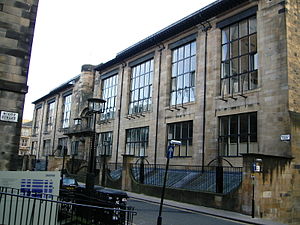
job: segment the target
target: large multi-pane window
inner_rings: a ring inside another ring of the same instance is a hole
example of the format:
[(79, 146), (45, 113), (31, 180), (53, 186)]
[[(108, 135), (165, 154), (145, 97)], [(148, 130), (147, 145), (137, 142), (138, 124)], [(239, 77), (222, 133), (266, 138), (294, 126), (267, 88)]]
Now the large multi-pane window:
[(152, 100), (152, 88), (153, 66), (153, 59), (147, 61), (132, 67), (131, 80), (130, 97), (129, 110), (129, 114), (135, 114), (140, 113), (151, 110)]
[(222, 42), (221, 79), (221, 95), (231, 94), (239, 92), (243, 92), (249, 90), (257, 88), (258, 84), (257, 72), (258, 66), (257, 43), (257, 38), (256, 17), (254, 16), (249, 18), (233, 24), (222, 29)]
[(112, 148), (113, 138), (113, 134), (114, 133), (110, 132), (99, 133), (99, 138), (97, 152), (98, 154), (96, 155), (108, 155), (108, 156), (112, 155)]
[(37, 135), (39, 132), (41, 112), (41, 106), (40, 108), (36, 108), (35, 112), (35, 116), (33, 128), (33, 135)]
[(118, 80), (118, 76), (117, 74), (115, 75), (110, 77), (103, 80), (102, 83), (102, 98), (106, 101), (105, 105), (105, 109), (104, 113), (101, 114), (101, 120), (106, 120), (114, 118), (116, 109), (116, 104), (117, 90)]
[(55, 106), (55, 102), (50, 102), (49, 104), (48, 102), (47, 113), (46, 122), (45, 131), (48, 132), (52, 131), (54, 123), (54, 116)]
[(71, 107), (72, 97), (71, 93), (70, 95), (65, 96), (64, 99), (63, 111), (62, 124), (62, 128), (68, 128), (70, 124)]
[(58, 141), (57, 153), (56, 156), (62, 157), (65, 155), (63, 154), (68, 155), (68, 138), (59, 138)]
[(168, 124), (168, 142), (169, 144), (171, 140), (174, 140), (181, 141), (181, 145), (179, 145), (175, 146), (174, 151), (174, 157), (186, 157), (191, 156), (192, 145), (193, 139), (193, 121), (185, 121), (187, 122), (183, 122)]
[(258, 147), (257, 142), (257, 112), (253, 113), (249, 113), (220, 117), (219, 122), (220, 120), (219, 137), (219, 148), (221, 156), (241, 156), (242, 153), (253, 153), (257, 152)]
[(179, 47), (172, 50), (172, 67), (171, 90), (171, 100), (170, 105), (177, 105), (189, 102), (195, 101), (195, 79), (196, 57), (196, 42), (194, 41)]
[(132, 155), (141, 157), (142, 156), (146, 156), (146, 151), (148, 147), (149, 127), (140, 127), (142, 128), (138, 128), (130, 129), (126, 130), (126, 147), (125, 154), (128, 155)]

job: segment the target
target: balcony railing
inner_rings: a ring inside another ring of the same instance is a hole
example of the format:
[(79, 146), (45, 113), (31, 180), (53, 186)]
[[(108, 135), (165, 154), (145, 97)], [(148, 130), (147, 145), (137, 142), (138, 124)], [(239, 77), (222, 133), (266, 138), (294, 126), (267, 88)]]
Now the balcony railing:
[(79, 125), (77, 125), (72, 127), (66, 128), (60, 128), (59, 132), (63, 132), (64, 135), (79, 134), (87, 135), (91, 135), (93, 132), (92, 128), (87, 126)]

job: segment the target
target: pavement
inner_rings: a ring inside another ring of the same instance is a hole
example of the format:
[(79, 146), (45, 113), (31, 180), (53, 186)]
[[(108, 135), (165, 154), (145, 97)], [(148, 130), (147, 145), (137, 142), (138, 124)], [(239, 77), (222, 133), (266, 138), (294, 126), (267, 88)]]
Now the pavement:
[[(285, 225), (282, 223), (280, 223), (269, 220), (257, 218), (253, 218), (250, 216), (230, 211), (223, 210), (201, 206), (184, 203), (174, 201), (170, 200), (164, 199), (164, 205), (166, 206), (173, 207), (179, 209), (197, 213), (200, 213), (213, 216), (240, 222), (244, 223), (262, 225)], [(129, 192), (127, 192), (128, 196), (133, 199), (140, 200), (153, 203), (160, 204), (160, 198)]]

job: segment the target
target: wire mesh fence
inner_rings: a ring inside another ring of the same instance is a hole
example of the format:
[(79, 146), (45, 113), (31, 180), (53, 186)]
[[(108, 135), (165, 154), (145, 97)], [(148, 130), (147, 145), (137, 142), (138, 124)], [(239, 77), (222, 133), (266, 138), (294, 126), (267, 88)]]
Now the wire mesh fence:
[[(181, 189), (193, 191), (200, 191), (211, 192), (216, 193), (216, 192), (225, 194), (230, 192), (239, 186), (242, 181), (242, 167), (221, 167), (222, 170), (218, 170), (220, 167), (214, 166), (196, 166), (174, 165), (170, 165), (168, 171), (168, 175), (167, 180), (166, 187), (176, 189)], [(132, 175), (136, 182), (154, 186), (163, 186), (163, 182), (165, 171), (165, 165), (155, 164), (146, 164), (141, 166), (141, 164), (132, 164), (131, 169)], [(221, 186), (219, 185), (223, 186), (219, 190), (216, 188)]]

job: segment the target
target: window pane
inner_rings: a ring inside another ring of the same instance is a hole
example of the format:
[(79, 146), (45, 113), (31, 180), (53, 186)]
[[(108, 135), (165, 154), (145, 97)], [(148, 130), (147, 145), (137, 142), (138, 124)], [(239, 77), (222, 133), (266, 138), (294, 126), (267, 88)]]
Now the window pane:
[(235, 93), (239, 91), (239, 77), (237, 76), (233, 76), (235, 77), (232, 77), (230, 81), (231, 87), (231, 93)]
[(190, 58), (188, 58), (184, 60), (184, 73), (186, 73), (190, 71)]
[(173, 49), (172, 62), (174, 62), (178, 61), (177, 55), (178, 53), (178, 49), (175, 49), (174, 51)]
[(230, 74), (230, 63), (231, 62), (227, 61), (222, 63), (221, 74), (221, 78), (224, 78), (229, 76)]
[(248, 33), (247, 20), (244, 20), (240, 22), (239, 25), (240, 25), (239, 28), (239, 36), (240, 38), (246, 36)]
[(250, 52), (256, 52), (257, 50), (257, 34), (254, 34), (249, 37), (250, 39)]
[(230, 59), (229, 58), (229, 44), (226, 44), (222, 46), (222, 61)]
[(192, 42), (191, 45), (191, 55), (196, 55), (196, 42)]
[(258, 82), (257, 71), (253, 71), (255, 72), (251, 72), (250, 75), (250, 88), (251, 90), (257, 88), (258, 86)]
[(248, 36), (241, 39), (240, 40), (240, 55), (248, 54), (249, 51), (248, 46), (249, 45), (248, 41), (248, 37)]
[(239, 66), (238, 68), (238, 62), (239, 64), (238, 59), (239, 58), (236, 58), (230, 61), (231, 63), (231, 71), (230, 75), (234, 75), (238, 74), (239, 71), (238, 70)]
[(242, 56), (240, 59), (240, 72), (243, 73), (248, 72), (248, 66), (249, 62), (248, 55), (244, 55), (246, 56)]
[(184, 57), (186, 58), (190, 56), (190, 50), (191, 52), (190, 45), (189, 43), (188, 45), (187, 45), (184, 47), (185, 51)]
[(178, 71), (177, 67), (177, 63), (174, 63), (172, 66), (172, 77), (176, 77), (178, 73), (176, 72)]
[(223, 136), (227, 136), (228, 134), (228, 128), (229, 118), (227, 117), (222, 117), (224, 118), (220, 118), (220, 135)]
[(229, 27), (228, 27), (222, 30), (222, 44), (228, 43), (229, 41)]
[(184, 47), (180, 47), (178, 50), (178, 60), (182, 60), (184, 56)]
[(257, 25), (256, 18), (257, 17), (251, 17), (249, 20), (249, 33), (251, 34), (256, 32), (257, 31), (257, 27), (256, 23)]
[(249, 73), (242, 75), (241, 76), (241, 82), (240, 80), (241, 84), (241, 90), (242, 92), (245, 91), (249, 90), (248, 84), (249, 86), (248, 76), (249, 78), (248, 74)]
[(181, 61), (178, 63), (178, 73), (176, 74), (181, 75), (183, 72), (183, 63), (185, 62)]
[(231, 53), (230, 57), (233, 58), (238, 56), (239, 50), (238, 52), (239, 47), (238, 49), (239, 41), (238, 40), (231, 43)]
[(230, 40), (233, 41), (231, 40), (236, 40), (238, 37), (238, 24), (235, 24), (231, 26), (230, 29)]

